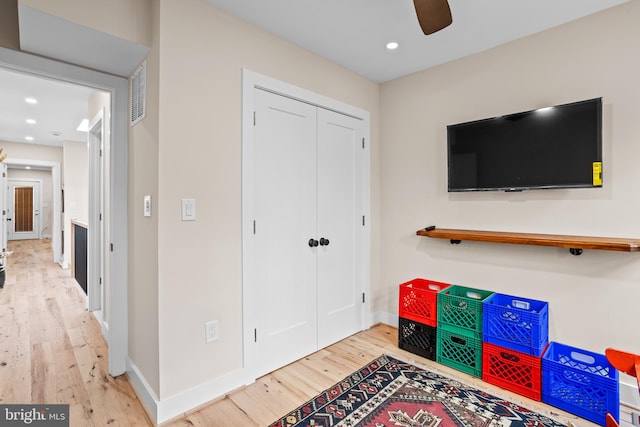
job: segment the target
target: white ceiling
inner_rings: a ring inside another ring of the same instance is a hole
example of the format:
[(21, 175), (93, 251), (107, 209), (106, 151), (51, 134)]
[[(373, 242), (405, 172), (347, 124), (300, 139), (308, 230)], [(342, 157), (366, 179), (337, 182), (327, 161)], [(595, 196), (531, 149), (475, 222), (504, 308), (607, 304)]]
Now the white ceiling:
[[(493, 47), (582, 17), (622, 3), (629, 0), (449, 0), (453, 18), (452, 25), (430, 36), (424, 36), (418, 24), (412, 0), (203, 0), (208, 3), (326, 58), (376, 82), (384, 82)], [(396, 41), (401, 45), (396, 51), (389, 51), (384, 47), (388, 41)]]
[[(453, 18), (452, 25), (430, 36), (423, 36), (417, 21), (412, 0), (202, 0), (292, 42), (374, 81), (383, 82), (484, 50), (623, 3), (629, 0), (449, 0)], [(31, 143), (60, 146), (64, 140), (86, 141), (86, 134), (75, 130), (87, 113), (88, 98), (93, 89), (16, 73), (0, 69), (0, 141), (27, 142), (25, 136), (34, 136)], [(148, 49), (22, 6), (19, 15), (22, 50), (122, 76), (129, 76)], [(387, 51), (384, 46), (389, 41), (401, 43), (396, 51)], [(39, 101), (36, 106), (24, 103), (24, 97), (35, 97)], [(36, 119), (36, 125), (29, 125), (24, 121), (29, 118)]]
[[(87, 118), (89, 97), (95, 89), (18, 73), (0, 68), (0, 141), (20, 142), (44, 145), (61, 146), (64, 141), (87, 141), (87, 134), (76, 130), (81, 120)], [(55, 59), (88, 68), (123, 77), (128, 77), (145, 57), (149, 48), (74, 23), (19, 4), (19, 26), (21, 51)], [(28, 105), (24, 100), (27, 96), (38, 99), (38, 105)], [(32, 125), (25, 122), (28, 118), (36, 120), (36, 124)], [(32, 142), (25, 140), (27, 136), (34, 137)]]
[[(87, 133), (76, 130), (82, 119), (87, 118), (89, 97), (95, 89), (47, 79), (0, 68), (0, 141), (20, 142), (44, 145), (62, 146), (64, 141), (87, 141)], [(29, 104), (24, 100), (28, 97), (36, 98), (38, 104)], [(27, 124), (26, 119), (34, 119), (36, 124)], [(33, 141), (26, 141), (27, 136), (33, 137)]]

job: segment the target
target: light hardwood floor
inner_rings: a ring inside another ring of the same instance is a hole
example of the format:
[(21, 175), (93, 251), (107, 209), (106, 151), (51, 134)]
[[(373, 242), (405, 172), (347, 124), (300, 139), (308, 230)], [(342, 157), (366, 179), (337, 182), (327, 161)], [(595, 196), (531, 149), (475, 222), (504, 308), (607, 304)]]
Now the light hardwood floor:
[(111, 378), (108, 374), (106, 345), (97, 322), (91, 313), (86, 310), (85, 296), (76, 281), (70, 277), (70, 270), (64, 270), (54, 263), (49, 239), (10, 241), (7, 248), (14, 253), (8, 258), (5, 286), (0, 292), (0, 403), (70, 404), (71, 426), (147, 426), (151, 424), (126, 377)]
[[(63, 270), (53, 263), (49, 240), (10, 241), (9, 249), (15, 252), (9, 259), (5, 287), (0, 290), (0, 403), (70, 403), (71, 426), (152, 426), (126, 375), (113, 379), (107, 373), (107, 349), (98, 324), (86, 308), (85, 295), (67, 270)], [(401, 350), (397, 346), (397, 329), (384, 325), (377, 325), (261, 378), (251, 384), (168, 422), (164, 426), (248, 427), (268, 425), (381, 354), (385, 353), (478, 386), (493, 394), (502, 395), (515, 402), (579, 426), (591, 427), (595, 425), (558, 410), (486, 384), (480, 380)]]

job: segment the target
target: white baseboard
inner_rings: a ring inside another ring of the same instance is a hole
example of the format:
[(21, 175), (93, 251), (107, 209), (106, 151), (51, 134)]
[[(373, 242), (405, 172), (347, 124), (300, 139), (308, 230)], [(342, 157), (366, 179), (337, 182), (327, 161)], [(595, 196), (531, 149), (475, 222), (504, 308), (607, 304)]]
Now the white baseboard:
[(134, 388), (139, 398), (143, 404), (148, 414), (156, 426), (158, 423), (158, 415), (159, 400), (146, 380), (135, 364), (127, 357), (126, 362), (127, 368), (126, 368), (128, 377)]
[(235, 371), (179, 394), (160, 401), (135, 364), (127, 358), (127, 373), (138, 395), (145, 406), (153, 422), (157, 425), (183, 415), (236, 389), (247, 385), (247, 380), (244, 370)]
[[(630, 384), (621, 381), (619, 389), (620, 391), (620, 427), (633, 427), (631, 412), (640, 413), (640, 394), (637, 382), (634, 381)], [(623, 381), (627, 381), (625, 380), (632, 377), (623, 378)]]
[(105, 339), (106, 342), (109, 343), (109, 328), (108, 324), (104, 319), (102, 310), (97, 310), (91, 312), (99, 324), (100, 325), (102, 334)]
[[(249, 384), (253, 380), (246, 378), (246, 372), (242, 369), (235, 371), (174, 396), (160, 401), (151, 387), (135, 364), (127, 357), (127, 374), (139, 397), (145, 406), (153, 422), (158, 425), (183, 415), (234, 390)], [(631, 411), (640, 412), (640, 396), (637, 385), (620, 382), (620, 427), (634, 427), (631, 423)], [(398, 328), (398, 315), (386, 312), (380, 311), (373, 314), (373, 324), (382, 323)]]
[[(625, 377), (620, 383), (620, 399), (621, 403), (634, 409), (635, 411), (640, 412), (640, 394), (637, 382), (627, 383)], [(627, 378), (631, 378), (629, 375)]]
[(182, 415), (226, 394), (247, 384), (245, 371), (241, 369), (230, 373), (184, 392), (161, 401), (158, 408), (158, 422), (162, 423), (171, 419)]

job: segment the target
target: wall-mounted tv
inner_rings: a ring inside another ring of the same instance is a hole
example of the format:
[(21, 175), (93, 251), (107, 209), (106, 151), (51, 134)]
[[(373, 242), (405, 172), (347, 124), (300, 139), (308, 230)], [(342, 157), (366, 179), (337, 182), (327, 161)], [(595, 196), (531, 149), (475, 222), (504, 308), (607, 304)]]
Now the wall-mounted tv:
[(448, 192), (479, 191), (518, 191), (532, 189), (575, 188), (602, 187), (602, 98), (588, 100), (497, 117), (447, 126), (448, 164)]

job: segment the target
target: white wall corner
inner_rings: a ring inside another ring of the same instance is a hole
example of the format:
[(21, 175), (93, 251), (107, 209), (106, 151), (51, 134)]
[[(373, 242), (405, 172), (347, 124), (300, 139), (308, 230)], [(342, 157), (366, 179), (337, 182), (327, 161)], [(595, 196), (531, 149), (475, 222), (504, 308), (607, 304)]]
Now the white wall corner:
[(389, 312), (378, 311), (373, 314), (373, 325), (380, 323), (383, 323), (397, 328), (399, 325), (398, 317), (397, 314), (387, 313)]
[(244, 369), (240, 369), (229, 373), (213, 380), (163, 400), (156, 402), (157, 417), (154, 421), (158, 423), (163, 423), (172, 419), (183, 415), (188, 412), (225, 395), (232, 391), (252, 382), (246, 378), (246, 373)]
[(135, 391), (145, 408), (153, 423), (156, 425), (158, 424), (158, 414), (159, 400), (151, 387), (135, 364), (127, 356), (126, 361), (127, 368), (126, 371), (130, 381), (134, 387)]
[[(640, 394), (638, 385), (634, 378), (624, 375), (623, 374), (619, 384), (620, 406), (620, 427), (632, 427), (632, 419), (631, 412), (640, 413)], [(632, 383), (626, 383), (627, 378), (631, 379)]]
[(193, 410), (218, 398), (222, 397), (230, 392), (253, 382), (247, 375), (244, 369), (232, 372), (213, 380), (163, 400), (159, 399), (138, 368), (131, 360), (127, 357), (127, 374), (139, 398), (144, 406), (154, 425), (159, 425), (175, 418), (180, 417)]

